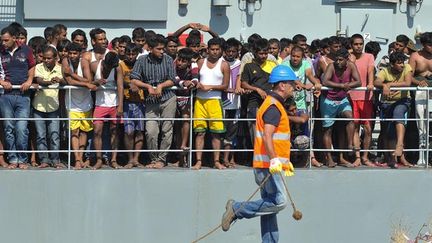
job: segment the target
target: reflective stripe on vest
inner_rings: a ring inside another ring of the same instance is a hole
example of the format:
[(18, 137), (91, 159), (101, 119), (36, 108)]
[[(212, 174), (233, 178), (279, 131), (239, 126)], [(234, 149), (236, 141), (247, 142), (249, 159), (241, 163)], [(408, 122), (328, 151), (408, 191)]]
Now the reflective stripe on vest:
[[(261, 155), (255, 154), (253, 159), (254, 161), (253, 163), (255, 168), (269, 168), (270, 164), (270, 159), (268, 155)], [(282, 166), (283, 170), (287, 170), (288, 169), (288, 165), (286, 163), (282, 163)], [(289, 158), (278, 157), (280, 158), (284, 161), (289, 162)]]
[[(290, 140), (290, 134), (288, 133), (274, 133), (272, 136), (273, 140)], [(261, 138), (263, 138), (264, 134), (262, 133), (264, 132), (256, 131), (256, 137)]]

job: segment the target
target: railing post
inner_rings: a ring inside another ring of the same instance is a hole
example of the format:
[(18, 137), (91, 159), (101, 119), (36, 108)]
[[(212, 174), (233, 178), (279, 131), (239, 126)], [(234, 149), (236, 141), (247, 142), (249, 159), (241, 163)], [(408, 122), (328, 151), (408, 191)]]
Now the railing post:
[(71, 107), (71, 87), (69, 87), (67, 88), (68, 96), (68, 109), (66, 109), (68, 120), (67, 127), (68, 125), (68, 170), (72, 169), (71, 168), (71, 131), (70, 127), (71, 121), (69, 113), (69, 111)]
[(426, 167), (428, 170), (429, 166), (429, 124), (430, 120), (429, 105), (429, 92), (430, 88), (428, 86), (426, 89), (426, 116), (427, 114), (426, 123), (426, 138), (425, 145), (426, 143), (425, 151), (422, 151), (423, 153), (426, 152)]
[(188, 164), (188, 168), (192, 168), (193, 152), (193, 91), (191, 91), (190, 98), (190, 105), (189, 126), (190, 127), (189, 132), (189, 149)]
[(310, 92), (311, 92), (309, 96), (310, 100), (309, 110), (310, 116), (309, 115), (310, 119), (308, 120), (309, 136), (309, 169), (313, 168), (312, 167), (312, 161), (313, 143), (313, 122), (314, 104), (314, 96), (313, 91), (316, 89), (312, 88)]

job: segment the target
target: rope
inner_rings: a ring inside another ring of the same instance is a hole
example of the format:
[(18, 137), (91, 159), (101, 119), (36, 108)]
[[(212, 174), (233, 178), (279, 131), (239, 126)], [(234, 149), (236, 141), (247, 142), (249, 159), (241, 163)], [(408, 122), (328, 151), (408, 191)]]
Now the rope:
[[(268, 174), (261, 183), (255, 191), (249, 197), (246, 201), (242, 202), (238, 210), (235, 211), (235, 213), (236, 213), (241, 210), (244, 206), (244, 203), (249, 202), (255, 195), (264, 185), (270, 177), (271, 175), (272, 174)], [(191, 242), (194, 243), (195, 243), (200, 241), (207, 237), (213, 233), (217, 230), (223, 225), (221, 224), (220, 224), (214, 228), (207, 233), (197, 239)]]
[(280, 175), (282, 178), (285, 189), (290, 201), (293, 208), (294, 212), (297, 211), (295, 205), (289, 192), (288, 189), (286, 181), (283, 175), (282, 174), (281, 172)]

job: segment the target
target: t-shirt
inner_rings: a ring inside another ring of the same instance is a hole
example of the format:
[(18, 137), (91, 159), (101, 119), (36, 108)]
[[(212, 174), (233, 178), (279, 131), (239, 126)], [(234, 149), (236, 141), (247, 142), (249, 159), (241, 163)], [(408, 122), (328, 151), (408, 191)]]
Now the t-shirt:
[[(391, 71), (391, 67), (389, 67), (385, 68), (380, 71), (379, 72), (377, 76), (379, 79), (384, 80), (384, 83), (390, 83), (395, 82), (397, 83), (404, 82), (406, 75), (408, 75), (412, 70), (411, 66), (408, 64), (404, 64), (404, 68), (401, 74), (393, 74)], [(407, 98), (409, 93), (409, 91), (399, 91), (393, 90), (389, 96), (385, 98), (382, 95), (381, 100), (384, 102), (388, 103), (392, 103), (399, 100), (403, 98)]]
[[(264, 113), (263, 115), (263, 119), (265, 124), (270, 124), (275, 126), (276, 127), (279, 125), (281, 117), (281, 113), (279, 110), (276, 106), (277, 105), (270, 105)], [(283, 98), (277, 94), (273, 92), (270, 92), (269, 95), (275, 98), (280, 102), (283, 104), (284, 102)]]
[[(357, 68), (360, 77), (361, 83), (361, 87), (366, 87), (368, 83), (368, 70), (370, 67), (374, 67), (374, 56), (371, 54), (367, 53), (363, 53), (361, 57), (355, 61), (355, 64)], [(370, 101), (372, 100), (373, 92), (371, 91), (350, 91), (350, 94), (351, 100), (359, 100)]]
[[(285, 60), (282, 64), (283, 65), (289, 66), (294, 72), (299, 80), (304, 84), (306, 84), (306, 70), (311, 68), (310, 62), (303, 58), (302, 62), (299, 67), (293, 67), (290, 62), (289, 60)], [(295, 91), (294, 94), (294, 98), (296, 105), (298, 109), (306, 110), (306, 92), (305, 90), (301, 90), (299, 91)]]
[[(248, 63), (249, 63), (253, 62), (254, 56), (255, 55), (251, 52), (246, 52), (241, 59), (240, 74), (241, 75), (243, 73), (245, 65)], [(267, 59), (268, 61), (272, 61), (276, 64), (277, 64), (277, 60), (273, 55), (269, 54), (268, 55)]]
[[(54, 89), (43, 89), (36, 91), (35, 95), (32, 102), (33, 107), (37, 110), (41, 112), (52, 112), (56, 111), (59, 107), (59, 101), (58, 97), (59, 89), (58, 91), (59, 84), (58, 83), (47, 86)], [(35, 71), (35, 77), (41, 78), (45, 81), (49, 81), (55, 77), (61, 79), (63, 78), (62, 74), (61, 65), (57, 63), (52, 70), (49, 70), (44, 63), (36, 64)]]
[[(240, 109), (240, 96), (234, 93), (223, 92), (222, 94), (222, 98), (223, 108), (226, 110)], [(236, 60), (229, 62), (228, 63), (230, 67), (230, 80), (228, 88), (232, 90), (235, 90), (238, 76), (239, 76), (240, 64), (240, 60)]]
[[(0, 47), (0, 56), (2, 68), (4, 71), (4, 80), (9, 82), (13, 85), (20, 85), (27, 81), (28, 77), (28, 70), (29, 70), (36, 65), (31, 48), (26, 45), (21, 45), (11, 52), (3, 47)], [(4, 90), (4, 93), (11, 94), (22, 94), (20, 90), (15, 89), (11, 90)], [(28, 91), (24, 93), (27, 95), (30, 93)]]
[(144, 102), (144, 90), (140, 88), (138, 92), (131, 92), (129, 86), (130, 82), (131, 82), (130, 78), (130, 74), (132, 70), (133, 67), (129, 67), (124, 61), (120, 61), (119, 64), (120, 68), (121, 68), (124, 79), (123, 79), (125, 87), (124, 90), (124, 100), (130, 102), (140, 103)]
[[(276, 65), (276, 63), (272, 61), (266, 60), (261, 66), (255, 62), (247, 63), (245, 66), (243, 73), (241, 73), (241, 81), (246, 82), (251, 85), (259, 88), (267, 92), (271, 91), (272, 85), (268, 82), (269, 76), (272, 70)], [(256, 92), (251, 92), (248, 96), (248, 108), (258, 108), (262, 104), (263, 100), (260, 95)]]

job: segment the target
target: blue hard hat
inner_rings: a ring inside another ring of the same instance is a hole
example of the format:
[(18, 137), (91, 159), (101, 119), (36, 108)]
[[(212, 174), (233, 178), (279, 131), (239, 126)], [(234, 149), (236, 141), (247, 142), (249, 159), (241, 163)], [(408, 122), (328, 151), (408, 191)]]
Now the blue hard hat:
[(283, 81), (293, 81), (298, 80), (297, 76), (291, 68), (285, 65), (279, 65), (274, 68), (273, 69), (270, 75), (268, 83), (274, 84)]

